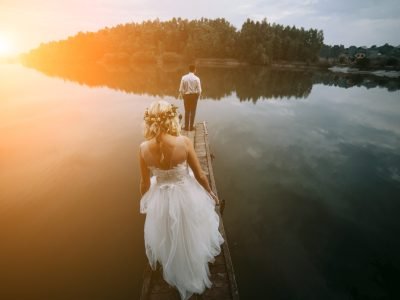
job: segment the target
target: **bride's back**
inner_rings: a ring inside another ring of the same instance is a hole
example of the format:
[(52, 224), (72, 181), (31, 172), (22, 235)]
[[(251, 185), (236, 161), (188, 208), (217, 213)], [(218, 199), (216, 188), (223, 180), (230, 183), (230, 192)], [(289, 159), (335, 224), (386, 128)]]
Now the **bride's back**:
[(166, 170), (171, 169), (184, 162), (187, 160), (188, 152), (188, 148), (186, 140), (187, 138), (183, 136), (174, 136), (166, 134), (159, 137), (158, 141), (154, 138), (150, 140), (143, 142), (140, 146), (141, 155), (149, 168), (154, 167), (159, 169)]

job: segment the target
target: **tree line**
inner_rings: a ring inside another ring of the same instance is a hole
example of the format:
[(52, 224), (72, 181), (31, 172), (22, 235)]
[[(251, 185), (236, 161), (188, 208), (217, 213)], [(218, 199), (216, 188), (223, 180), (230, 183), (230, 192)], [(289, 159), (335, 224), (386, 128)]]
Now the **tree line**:
[(122, 24), (111, 28), (107, 27), (96, 32), (81, 32), (64, 40), (44, 43), (22, 56), (23, 61), (33, 64), (38, 63), (92, 63), (101, 62), (107, 64), (132, 64), (173, 63), (181, 61), (192, 61), (198, 58), (233, 58), (246, 63), (264, 65), (279, 61), (288, 61), (313, 62), (317, 60), (323, 43), (323, 31), (315, 29), (308, 29), (285, 26), (269, 22), (265, 19), (261, 21), (246, 20), (239, 30), (223, 18), (211, 19), (203, 18), (196, 20), (174, 18), (168, 21), (155, 20), (138, 23), (132, 23)]
[(346, 47), (343, 45), (322, 45), (320, 52), (320, 58), (343, 64), (353, 64), (358, 67), (371, 68), (398, 68), (400, 65), (400, 46), (395, 47), (386, 43), (380, 46), (374, 45), (370, 47), (362, 47), (354, 46)]
[(367, 55), (374, 56), (384, 56), (391, 57), (391, 56), (400, 58), (400, 46), (395, 47), (386, 43), (380, 46), (374, 45), (370, 47), (360, 47), (352, 45), (353, 46), (346, 47), (343, 45), (322, 45), (320, 52), (320, 56), (324, 58), (338, 58), (342, 55), (345, 54), (350, 56), (354, 56), (358, 53), (363, 53)]

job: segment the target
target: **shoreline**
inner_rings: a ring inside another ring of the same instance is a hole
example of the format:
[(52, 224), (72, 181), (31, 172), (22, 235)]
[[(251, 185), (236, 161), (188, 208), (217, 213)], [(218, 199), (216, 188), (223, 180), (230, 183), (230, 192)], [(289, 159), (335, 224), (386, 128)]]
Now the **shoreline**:
[(400, 77), (400, 71), (396, 70), (387, 70), (379, 69), (365, 70), (361, 70), (357, 68), (345, 67), (337, 66), (333, 66), (327, 69), (330, 71), (336, 73), (353, 74), (368, 75), (372, 75), (381, 77), (385, 77), (396, 78)]
[(335, 73), (354, 74), (367, 75), (372, 75), (382, 77), (386, 77), (395, 78), (400, 77), (400, 70), (371, 69), (364, 69), (366, 70), (351, 67), (349, 66), (341, 66), (328, 64), (314, 63), (292, 62), (275, 62), (268, 65), (254, 65), (234, 59), (203, 58), (195, 60), (196, 65), (200, 67), (211, 67), (232, 68), (244, 66), (264, 67), (284, 69), (293, 70), (324, 70), (329, 71)]

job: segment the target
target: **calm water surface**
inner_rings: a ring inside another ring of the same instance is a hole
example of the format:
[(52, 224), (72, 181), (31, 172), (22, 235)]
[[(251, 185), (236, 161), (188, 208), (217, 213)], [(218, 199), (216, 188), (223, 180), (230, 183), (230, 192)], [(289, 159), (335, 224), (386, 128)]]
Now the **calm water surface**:
[[(227, 200), (224, 221), (242, 299), (393, 299), (399, 297), (400, 269), (400, 111), (400, 80), (357, 76), (345, 76), (329, 73), (281, 71), (258, 68), (240, 69), (198, 69), (205, 91), (196, 118), (208, 122), (216, 179), (220, 197)], [(182, 102), (174, 98), (182, 70), (159, 71), (105, 70), (90, 74), (84, 69), (58, 71), (46, 69), (39, 71), (18, 65), (0, 65), (0, 299), (138, 299), (145, 258), (143, 240), (143, 216), (139, 214), (139, 205), (137, 149), (141, 140), (142, 111), (154, 100), (163, 98), (183, 108)]]

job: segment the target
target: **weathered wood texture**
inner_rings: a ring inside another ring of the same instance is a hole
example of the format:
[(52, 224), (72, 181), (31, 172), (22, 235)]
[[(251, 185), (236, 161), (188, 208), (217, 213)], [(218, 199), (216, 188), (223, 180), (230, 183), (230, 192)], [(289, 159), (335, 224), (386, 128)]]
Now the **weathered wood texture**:
[[(225, 241), (222, 247), (221, 253), (216, 257), (215, 262), (209, 264), (211, 276), (211, 280), (213, 284), (211, 288), (206, 290), (202, 295), (194, 295), (188, 300), (196, 300), (200, 299), (209, 300), (229, 300), (227, 299), (239, 300), (239, 295), (227, 240), (220, 212), (220, 207), (216, 205), (216, 210), (220, 218), (220, 225), (219, 229)], [(148, 264), (144, 270), (141, 296), (140, 300), (180, 300), (179, 294), (175, 288), (169, 286), (162, 278), (162, 272), (159, 267), (156, 271), (152, 271)], [(183, 134), (189, 137), (193, 142), (203, 170), (207, 175), (213, 191), (218, 196), (212, 166), (211, 155), (209, 145), (207, 128), (205, 122), (196, 124), (195, 131), (189, 132), (183, 130)]]

